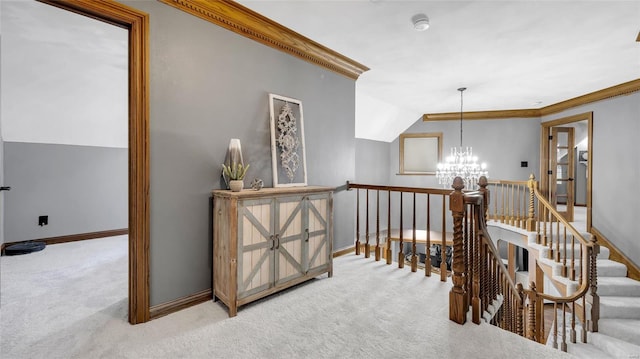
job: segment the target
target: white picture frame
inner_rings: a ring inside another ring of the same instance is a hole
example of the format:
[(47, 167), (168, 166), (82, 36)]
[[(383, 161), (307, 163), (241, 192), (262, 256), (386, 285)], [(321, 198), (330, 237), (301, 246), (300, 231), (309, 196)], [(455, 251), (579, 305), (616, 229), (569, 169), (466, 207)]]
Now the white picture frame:
[(299, 100), (275, 94), (269, 94), (271, 145), (272, 160), (273, 182), (273, 187), (282, 187), (307, 186), (307, 172), (305, 150), (303, 110), (302, 102)]

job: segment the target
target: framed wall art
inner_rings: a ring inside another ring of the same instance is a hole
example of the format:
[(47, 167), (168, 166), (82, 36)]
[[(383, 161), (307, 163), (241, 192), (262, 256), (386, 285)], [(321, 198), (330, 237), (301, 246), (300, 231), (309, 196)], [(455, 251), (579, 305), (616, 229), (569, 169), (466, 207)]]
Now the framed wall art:
[(274, 187), (307, 186), (307, 173), (305, 151), (303, 115), (303, 109), (301, 101), (295, 99), (274, 94), (269, 94), (271, 140), (272, 162)]
[(442, 133), (409, 133), (407, 134), (401, 134), (399, 138), (399, 152), (400, 156), (399, 167), (399, 174), (406, 175), (435, 175), (438, 163), (442, 161)]

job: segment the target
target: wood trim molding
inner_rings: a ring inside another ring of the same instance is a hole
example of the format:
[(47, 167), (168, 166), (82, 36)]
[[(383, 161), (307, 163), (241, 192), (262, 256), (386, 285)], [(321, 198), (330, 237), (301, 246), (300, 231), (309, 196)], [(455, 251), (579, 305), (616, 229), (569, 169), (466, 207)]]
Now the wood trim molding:
[(152, 306), (150, 309), (150, 319), (155, 319), (181, 310), (195, 305), (200, 304), (212, 299), (212, 289), (210, 288), (200, 292), (181, 298), (168, 302), (157, 305)]
[[(526, 109), (504, 110), (489, 111), (463, 112), (464, 120), (508, 119), (517, 118), (531, 118), (540, 117), (564, 111), (576, 107), (603, 100), (619, 96), (627, 95), (634, 92), (640, 91), (640, 79), (636, 79), (622, 84), (617, 85), (564, 101), (538, 109)], [(460, 120), (460, 112), (456, 113), (447, 113), (423, 114), (423, 121), (437, 121)]]
[(610, 241), (597, 229), (595, 227), (591, 227), (591, 232), (596, 238), (596, 242), (603, 246), (607, 247), (610, 251), (609, 259), (626, 265), (627, 269), (627, 277), (636, 280), (640, 280), (640, 267), (629, 258), (621, 251)]
[(364, 72), (368, 72), (369, 68), (314, 41), (281, 25), (276, 22), (233, 1), (229, 0), (157, 0), (163, 3), (205, 20), (260, 43), (330, 70), (355, 80)]
[(134, 324), (149, 321), (149, 161), (149, 43), (148, 39), (149, 29), (149, 16), (145, 13), (112, 0), (39, 0), (43, 2), (67, 10), (129, 29), (129, 182), (129, 323)]
[(109, 237), (115, 236), (124, 235), (128, 234), (128, 228), (124, 228), (122, 229), (110, 230), (85, 233), (61, 236), (44, 238), (29, 240), (3, 243), (1, 246), (2, 255), (4, 255), (4, 251), (7, 246), (19, 243), (29, 242), (34, 241), (39, 242), (43, 242), (47, 245), (65, 243), (86, 240)]
[(564, 111), (576, 107), (603, 100), (632, 93), (640, 90), (640, 79), (636, 79), (628, 82), (617, 85), (597, 91), (557, 103), (540, 109), (541, 116), (544, 116)]
[[(465, 112), (463, 114), (464, 120), (474, 120), (495, 119), (518, 118), (531, 118), (540, 117), (540, 110), (536, 109), (517, 109), (515, 110), (505, 110), (487, 111)], [(460, 112), (455, 112), (453, 113), (448, 113), (426, 114), (423, 115), (423, 121), (437, 121), (460, 120)]]

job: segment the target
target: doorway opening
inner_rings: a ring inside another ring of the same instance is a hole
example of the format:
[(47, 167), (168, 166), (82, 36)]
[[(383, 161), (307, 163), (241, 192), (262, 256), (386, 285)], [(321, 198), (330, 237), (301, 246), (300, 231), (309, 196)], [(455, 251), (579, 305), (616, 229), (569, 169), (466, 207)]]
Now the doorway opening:
[(148, 14), (115, 2), (99, 2), (92, 0), (71, 0), (65, 1), (37, 0), (44, 3), (127, 29), (128, 30), (129, 64), (128, 132), (129, 138), (128, 149), (128, 198), (129, 267), (128, 316), (131, 325), (149, 321), (149, 143), (148, 44), (149, 19)]
[[(541, 162), (540, 191), (560, 213), (570, 222), (581, 220), (586, 221), (586, 230), (589, 231), (591, 227), (591, 218), (592, 198), (591, 194), (592, 182), (592, 163), (593, 125), (593, 112), (587, 112), (542, 123), (541, 140)], [(585, 213), (585, 219), (574, 218), (574, 213)], [(586, 207), (585, 211), (574, 211), (574, 206)]]

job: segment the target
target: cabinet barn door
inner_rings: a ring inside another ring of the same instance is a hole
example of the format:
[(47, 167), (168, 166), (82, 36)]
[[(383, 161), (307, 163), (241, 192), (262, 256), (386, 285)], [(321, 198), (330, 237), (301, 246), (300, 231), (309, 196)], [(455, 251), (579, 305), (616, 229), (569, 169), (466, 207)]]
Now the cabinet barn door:
[(317, 270), (321, 268), (329, 267), (331, 252), (329, 219), (331, 215), (331, 209), (330, 194), (322, 194), (308, 197), (308, 223), (306, 227), (308, 229), (307, 240), (308, 246), (307, 271)]
[(304, 197), (300, 196), (276, 198), (276, 234), (275, 263), (276, 285), (303, 276), (305, 272), (303, 263), (304, 253), (303, 241), (305, 232), (303, 225), (304, 203)]
[(238, 210), (239, 217), (238, 232), (238, 298), (243, 298), (252, 294), (257, 293), (272, 287), (274, 278), (274, 267), (273, 252), (275, 243), (273, 234), (274, 203), (272, 199), (260, 199), (239, 201)]

